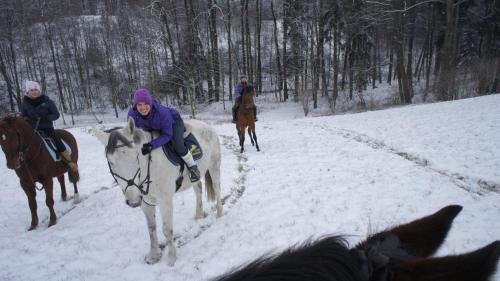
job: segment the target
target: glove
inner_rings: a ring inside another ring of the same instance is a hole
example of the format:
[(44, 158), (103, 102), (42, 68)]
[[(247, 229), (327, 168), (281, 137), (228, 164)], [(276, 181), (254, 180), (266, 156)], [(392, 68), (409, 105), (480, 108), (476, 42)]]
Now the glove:
[(142, 154), (145, 155), (151, 152), (152, 150), (152, 145), (150, 143), (147, 143), (143, 144), (143, 145), (141, 149)]

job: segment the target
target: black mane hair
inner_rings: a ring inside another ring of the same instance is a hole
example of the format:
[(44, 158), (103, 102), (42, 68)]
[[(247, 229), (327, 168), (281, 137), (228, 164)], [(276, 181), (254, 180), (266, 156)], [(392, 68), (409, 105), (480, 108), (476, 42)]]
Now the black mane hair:
[(265, 255), (246, 265), (235, 269), (223, 276), (211, 280), (215, 281), (269, 281), (273, 280), (292, 281), (362, 281), (363, 279), (359, 271), (360, 264), (351, 254), (346, 242), (344, 238), (340, 236), (328, 236), (315, 240), (310, 239), (302, 244), (291, 247), (277, 255)]

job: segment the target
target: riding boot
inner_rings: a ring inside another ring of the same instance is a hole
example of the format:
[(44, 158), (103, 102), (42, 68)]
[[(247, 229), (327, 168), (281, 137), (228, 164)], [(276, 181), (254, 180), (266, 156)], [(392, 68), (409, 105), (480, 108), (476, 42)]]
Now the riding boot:
[(69, 154), (70, 153), (66, 150), (65, 150), (61, 152), (60, 151), (61, 158), (62, 156), (62, 161), (66, 163), (66, 164), (72, 172), (76, 172), (78, 171), (78, 167), (76, 163), (72, 162), (71, 157)]
[(233, 106), (232, 110), (232, 114), (233, 120), (232, 118), (232, 123), (236, 123), (237, 110), (237, 106)]
[(257, 110), (255, 104), (253, 107), (254, 119), (254, 121), (257, 122), (258, 121), (257, 116)]
[(189, 177), (190, 177), (191, 182), (195, 182), (200, 180), (200, 172), (196, 164), (190, 151), (188, 151), (186, 155), (182, 156), (182, 158), (187, 165), (190, 173)]

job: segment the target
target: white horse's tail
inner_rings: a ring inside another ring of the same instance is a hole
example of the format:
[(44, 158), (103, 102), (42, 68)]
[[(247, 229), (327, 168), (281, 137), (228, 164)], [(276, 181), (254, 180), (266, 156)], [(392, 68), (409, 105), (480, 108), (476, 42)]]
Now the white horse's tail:
[(210, 173), (209, 170), (207, 170), (205, 176), (205, 183), (207, 195), (207, 200), (210, 202), (212, 202), (216, 200), (216, 193), (214, 189), (214, 186), (212, 178)]

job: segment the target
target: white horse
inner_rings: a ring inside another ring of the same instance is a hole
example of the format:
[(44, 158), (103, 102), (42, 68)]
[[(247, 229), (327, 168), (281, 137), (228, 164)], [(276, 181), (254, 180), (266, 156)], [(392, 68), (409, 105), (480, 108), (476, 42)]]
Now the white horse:
[[(140, 206), (146, 217), (150, 240), (150, 249), (145, 258), (147, 263), (157, 263), (161, 257), (161, 252), (156, 231), (155, 206), (159, 206), (163, 221), (163, 232), (166, 238), (166, 246), (168, 250), (167, 263), (172, 266), (176, 260), (176, 251), (173, 239), (173, 197), (176, 191), (176, 180), (179, 175), (179, 167), (172, 164), (166, 157), (161, 148), (155, 149), (148, 155), (142, 155), (141, 150), (142, 145), (152, 139), (151, 134), (136, 127), (133, 119), (130, 117), (125, 128), (107, 133), (94, 126), (93, 129), (96, 136), (106, 147), (106, 156), (111, 172), (121, 187), (126, 200), (126, 204), (134, 208)], [(185, 122), (186, 134), (192, 133), (197, 139), (203, 151), (203, 157), (196, 162), (202, 176), (205, 180), (208, 201), (216, 201), (217, 217), (222, 215), (223, 209), (220, 197), (220, 166), (221, 162), (220, 147), (218, 136), (212, 128), (203, 122), (195, 120), (189, 120)], [(202, 202), (202, 183), (199, 181), (194, 184), (196, 199), (196, 209), (195, 220), (204, 217)], [(185, 169), (182, 183), (178, 191), (185, 190), (193, 185), (189, 179), (188, 169)]]

